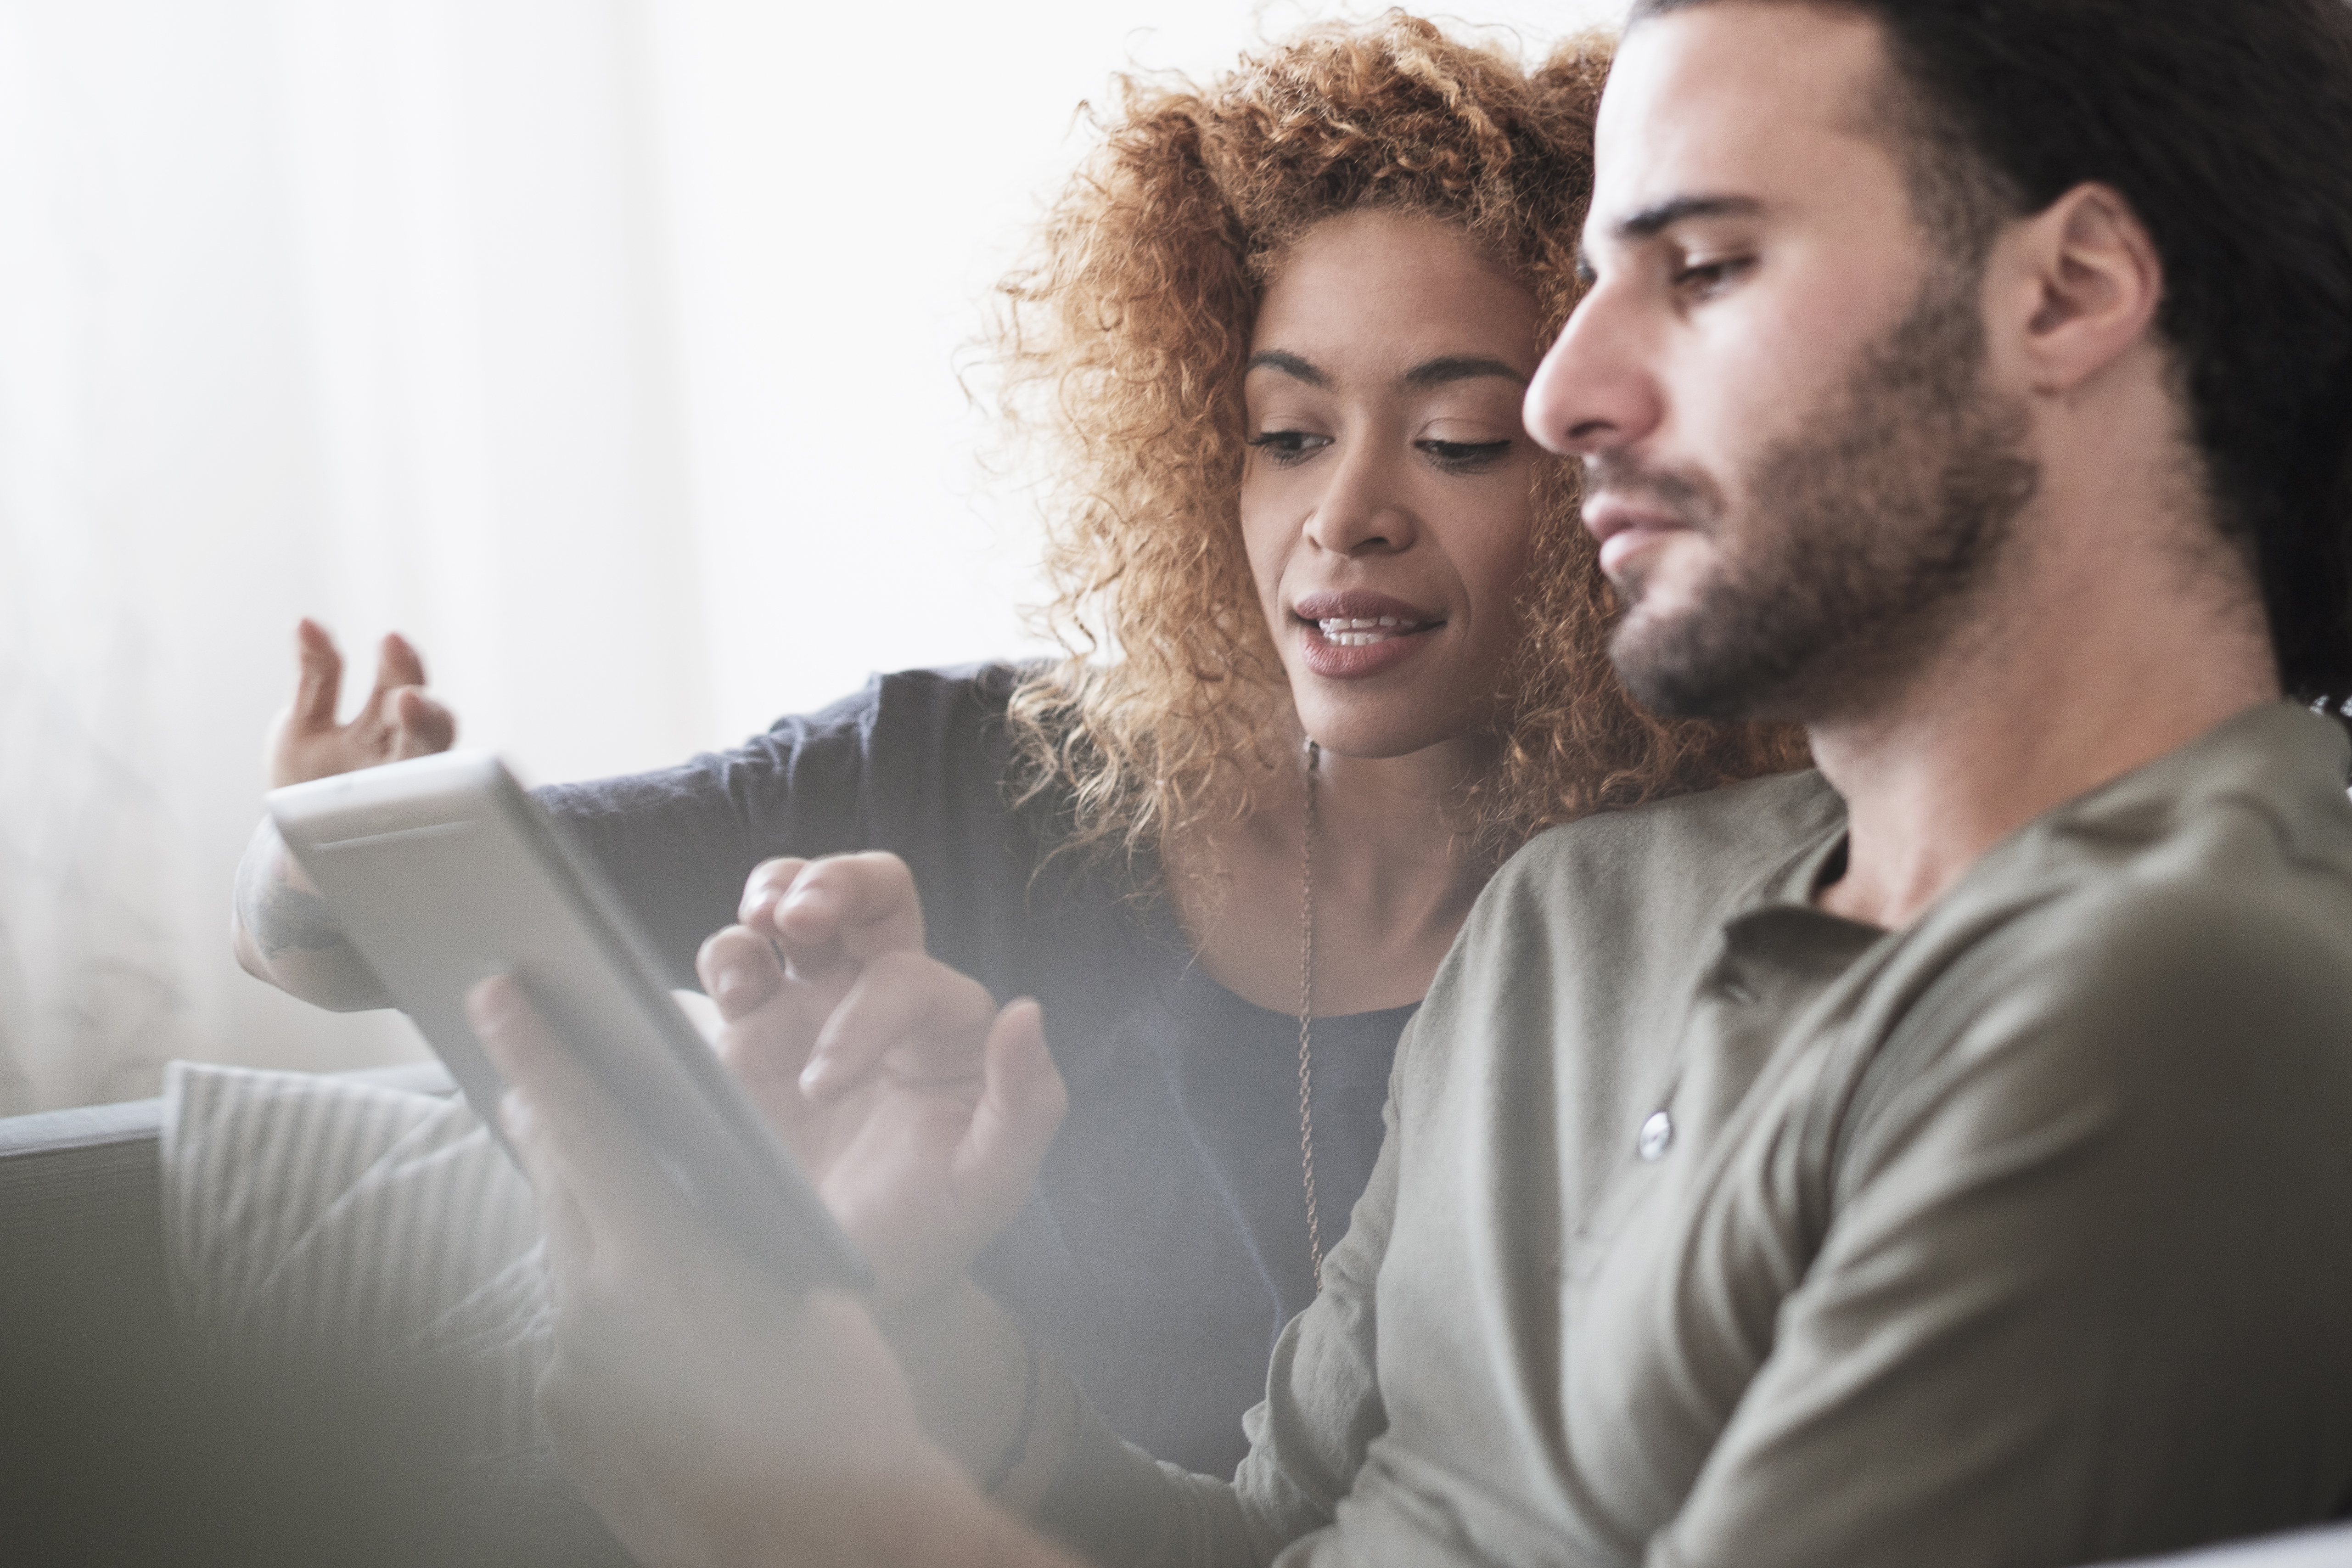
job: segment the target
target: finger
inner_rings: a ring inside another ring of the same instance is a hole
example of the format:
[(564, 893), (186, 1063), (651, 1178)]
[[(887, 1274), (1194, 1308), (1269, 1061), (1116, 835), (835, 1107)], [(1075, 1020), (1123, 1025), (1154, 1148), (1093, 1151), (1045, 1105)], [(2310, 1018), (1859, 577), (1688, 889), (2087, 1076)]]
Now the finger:
[(407, 686), (392, 692), (388, 713), (394, 730), (394, 756), (395, 760), (436, 753), (449, 749), (455, 740), (457, 726), (453, 713), (419, 686)]
[(803, 858), (785, 857), (768, 859), (755, 868), (747, 879), (737, 917), (740, 923), (764, 933), (772, 931), (772, 910), (809, 861)]
[(386, 633), (379, 647), (376, 685), (379, 689), (404, 687), (423, 687), (429, 683), (421, 657), (413, 645), (398, 632)]
[(560, 1296), (589, 1268), (594, 1255), (593, 1233), (586, 1215), (571, 1191), (542, 1121), (532, 1113), (530, 1100), (511, 1089), (500, 1098), (500, 1122), (536, 1194), (547, 1251), (549, 1272)]
[(297, 626), (298, 682), (294, 701), (286, 721), (289, 733), (305, 733), (334, 727), (339, 700), (343, 661), (330, 635), (318, 622), (305, 616)]
[(745, 928), (731, 926), (705, 943), (703, 967), (707, 984), (725, 987), (729, 999), (719, 1005), (722, 1019), (714, 1045), (720, 1061), (745, 1088), (779, 1131), (805, 1116), (811, 1108), (799, 1083), (818, 1031), (838, 996), (832, 989), (786, 984), (782, 963), (769, 940)]
[(897, 855), (877, 851), (826, 858), (809, 864), (794, 880), (777, 907), (772, 921), (788, 959), (799, 963), (804, 952), (818, 963), (835, 953), (863, 963), (887, 952), (923, 952), (925, 927), (911, 868)]
[(982, 1079), (983, 1048), (997, 1009), (992, 997), (979, 983), (925, 956), (890, 952), (877, 959), (866, 968), (821, 1029), (800, 1080), (804, 1093), (818, 1100), (837, 1098), (863, 1080), (892, 1052), (905, 1050), (918, 1078), (942, 1082)]
[(958, 1192), (969, 1211), (998, 1226), (1009, 1221), (1026, 1200), (1066, 1110), (1067, 1093), (1045, 1038), (1041, 1009), (1034, 1000), (1023, 998), (1007, 1005), (996, 1016), (986, 1042), (983, 1092), (954, 1163)]
[(782, 967), (771, 941), (745, 925), (725, 927), (706, 940), (698, 952), (696, 969), (706, 994), (713, 999), (723, 1020), (731, 1023), (756, 1010), (776, 994), (785, 981)]
[(571, 1192), (598, 1243), (608, 1246), (625, 1238), (637, 1248), (657, 1243), (679, 1219), (659, 1171), (643, 1151), (641, 1138), (578, 1060), (558, 1039), (517, 979), (501, 973), (477, 984), (466, 995), (466, 1015), (478, 1038), (509, 1087), (527, 1106), (524, 1121), (561, 1184)]
[(395, 694), (404, 688), (424, 685), (423, 665), (412, 647), (396, 633), (389, 633), (379, 642), (373, 685), (352, 720), (356, 726), (389, 721)]

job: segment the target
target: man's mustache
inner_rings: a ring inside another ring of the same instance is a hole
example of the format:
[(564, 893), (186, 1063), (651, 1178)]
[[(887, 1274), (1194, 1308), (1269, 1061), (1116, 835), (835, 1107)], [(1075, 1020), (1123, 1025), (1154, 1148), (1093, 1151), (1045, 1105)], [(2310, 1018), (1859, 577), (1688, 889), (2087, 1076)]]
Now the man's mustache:
[(1671, 515), (1680, 525), (1708, 533), (1726, 510), (1720, 488), (1706, 476), (1695, 470), (1649, 466), (1622, 456), (1606, 455), (1583, 458), (1583, 493), (1588, 505), (1604, 499)]

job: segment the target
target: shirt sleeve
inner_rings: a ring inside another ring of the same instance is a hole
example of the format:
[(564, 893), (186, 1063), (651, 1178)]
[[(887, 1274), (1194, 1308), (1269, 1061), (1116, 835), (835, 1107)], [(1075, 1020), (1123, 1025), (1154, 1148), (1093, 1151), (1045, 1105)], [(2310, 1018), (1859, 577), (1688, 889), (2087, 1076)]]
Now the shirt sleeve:
[(1068, 1463), (1036, 1511), (1036, 1523), (1104, 1568), (1251, 1568), (1309, 1552), (1362, 1468), (1367, 1448), (1388, 1426), (1377, 1384), (1374, 1287), (1395, 1215), (1399, 1155), (1393, 1085), (1412, 1047), (1415, 1025), (1409, 1023), (1398, 1047), (1381, 1153), (1344, 1237), (1323, 1261), (1323, 1291), (1279, 1335), (1269, 1369), (1265, 1399), (1244, 1416), (1252, 1447), (1231, 1483), (1185, 1472), (1120, 1441), (1088, 1410)]
[(2087, 1563), (2327, 1516), (2352, 1474), (2352, 1052), (2345, 1048), (2347, 952), (2330, 920), (2188, 891), (2150, 894), (2092, 919), (2071, 908), (2021, 926), (1930, 987), (1879, 1049), (1823, 1163), (1821, 1246), (1779, 1317), (1772, 1348), (1675, 1519), (1649, 1543), (1650, 1567)]
[(693, 986), (695, 956), (704, 938), (732, 921), (749, 871), (767, 858), (889, 848), (914, 863), (927, 908), (970, 895), (968, 868), (954, 853), (971, 819), (1002, 822), (1002, 762), (986, 745), (986, 724), (1002, 711), (1013, 673), (1005, 666), (949, 671), (915, 671), (877, 678), (861, 692), (813, 714), (790, 716), (736, 748), (698, 755), (681, 765), (634, 775), (544, 787), (533, 793), (574, 844), (599, 868), (661, 960), (670, 984)]

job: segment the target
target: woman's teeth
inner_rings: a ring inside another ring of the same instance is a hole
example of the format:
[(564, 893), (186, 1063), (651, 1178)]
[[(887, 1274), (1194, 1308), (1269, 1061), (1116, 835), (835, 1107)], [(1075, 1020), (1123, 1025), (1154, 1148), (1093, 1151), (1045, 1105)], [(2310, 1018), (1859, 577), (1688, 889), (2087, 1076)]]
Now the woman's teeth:
[(1422, 623), (1402, 621), (1393, 616), (1373, 618), (1331, 618), (1319, 620), (1317, 624), (1326, 640), (1335, 647), (1356, 647), (1370, 646), (1422, 629)]

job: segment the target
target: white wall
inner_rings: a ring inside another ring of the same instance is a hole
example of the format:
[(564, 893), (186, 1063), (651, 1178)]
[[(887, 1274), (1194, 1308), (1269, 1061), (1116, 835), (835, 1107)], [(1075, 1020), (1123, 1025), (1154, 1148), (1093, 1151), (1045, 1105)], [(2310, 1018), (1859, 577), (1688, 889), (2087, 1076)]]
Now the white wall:
[[(854, 688), (868, 670), (1018, 652), (1030, 528), (1020, 502), (988, 491), (971, 459), (986, 422), (964, 405), (953, 367), (1038, 204), (1085, 145), (1073, 110), (1129, 65), (1214, 72), (1244, 47), (1331, 9), (1219, 0), (1091, 0), (814, 8), (771, 0), (0, 0), (0, 1110), (151, 1091), (163, 1055), (331, 1068), (416, 1052), (399, 1019), (319, 1016), (236, 973), (221, 937), (230, 871), (257, 809), (262, 730), (289, 690), (292, 621), (320, 614), (357, 649), (393, 626), (420, 641), (471, 742), (498, 746), (538, 779), (656, 766)], [(1612, 0), (1489, 8), (1537, 44), (1616, 9)]]
[[(1244, 48), (1315, 18), (1376, 14), (1378, 8), (1214, 0), (1024, 0), (1024, 4), (810, 8), (755, 0), (680, 0), (656, 9), (688, 404), (714, 679), (715, 732), (728, 736), (853, 688), (872, 669), (966, 659), (1014, 647), (1020, 632), (1009, 607), (1028, 592), (1029, 519), (1018, 498), (991, 489), (971, 460), (988, 425), (961, 395), (951, 368), (982, 323), (981, 301), (1018, 253), (1034, 216), (1088, 145), (1079, 103), (1111, 104), (1114, 70), (1174, 68), (1202, 77), (1228, 68)], [(1538, 48), (1575, 28), (1614, 17), (1619, 0), (1505, 1), (1475, 13)]]

